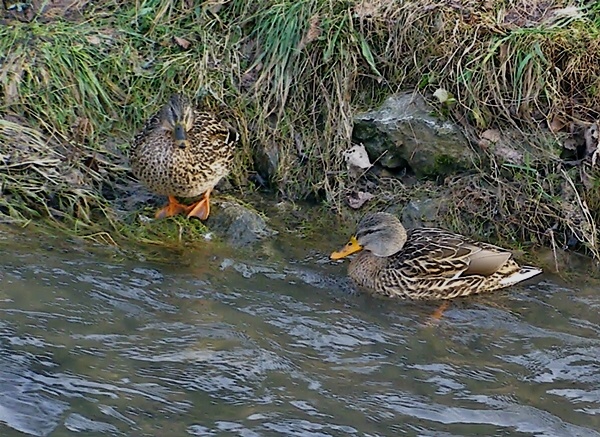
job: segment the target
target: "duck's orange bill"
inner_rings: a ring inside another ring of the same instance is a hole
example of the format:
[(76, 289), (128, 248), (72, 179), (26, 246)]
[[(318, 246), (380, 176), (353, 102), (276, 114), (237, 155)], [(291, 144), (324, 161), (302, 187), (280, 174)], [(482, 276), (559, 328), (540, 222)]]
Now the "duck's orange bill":
[(355, 236), (352, 236), (349, 242), (340, 250), (332, 253), (330, 256), (331, 259), (336, 260), (341, 259), (363, 249), (363, 247), (358, 242)]

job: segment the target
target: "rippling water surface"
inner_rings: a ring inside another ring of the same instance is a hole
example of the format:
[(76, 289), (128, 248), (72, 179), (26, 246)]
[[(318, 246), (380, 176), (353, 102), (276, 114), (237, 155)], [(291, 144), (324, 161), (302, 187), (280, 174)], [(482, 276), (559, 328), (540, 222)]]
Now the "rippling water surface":
[(0, 232), (0, 436), (107, 436), (352, 436), (600, 436), (600, 290), (598, 283), (580, 280), (568, 286), (551, 276), (502, 294), (454, 302), (438, 323), (430, 319), (435, 306), (384, 301), (348, 292), (344, 266), (330, 264), (325, 253), (307, 251), (302, 262), (285, 261), (280, 257), (233, 256), (208, 245), (183, 262), (151, 263), (55, 241), (28, 243), (26, 237)]

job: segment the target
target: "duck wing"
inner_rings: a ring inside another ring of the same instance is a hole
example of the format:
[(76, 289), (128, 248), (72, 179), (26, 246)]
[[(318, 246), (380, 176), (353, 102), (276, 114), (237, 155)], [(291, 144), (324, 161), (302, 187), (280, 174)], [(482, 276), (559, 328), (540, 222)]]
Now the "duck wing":
[(402, 250), (393, 256), (387, 269), (398, 269), (405, 277), (417, 277), (421, 278), (434, 277), (455, 278), (474, 275), (489, 276), (499, 271), (508, 261), (512, 257), (512, 253), (499, 247), (489, 244), (477, 242), (460, 235), (436, 228), (420, 228), (409, 231), (407, 241)]

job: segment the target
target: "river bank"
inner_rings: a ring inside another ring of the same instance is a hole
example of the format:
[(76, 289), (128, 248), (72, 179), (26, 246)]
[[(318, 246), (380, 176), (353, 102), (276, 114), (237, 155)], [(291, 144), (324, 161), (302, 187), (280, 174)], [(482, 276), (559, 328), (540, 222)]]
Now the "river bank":
[[(149, 0), (135, 7), (111, 1), (48, 6), (36, 1), (5, 6), (0, 29), (0, 96), (1, 220), (22, 225), (38, 220), (71, 234), (109, 244), (153, 244), (203, 241), (207, 230), (204, 224), (179, 219), (158, 223), (145, 220), (148, 208), (161, 201), (137, 186), (131, 177), (126, 156), (131, 138), (171, 92), (183, 89), (193, 97), (205, 98), (236, 126), (242, 136), (233, 172), (221, 189), (233, 202), (250, 204), (261, 215), (260, 197), (271, 199), (274, 214), (304, 214), (294, 205), (310, 202), (320, 214), (289, 219), (318, 235), (321, 223), (333, 220), (343, 234), (366, 210), (392, 210), (413, 224), (432, 224), (525, 252), (547, 247), (557, 260), (565, 247), (599, 258), (596, 223), (600, 208), (596, 163), (598, 136), (600, 57), (598, 6), (563, 2), (467, 3), (459, 6), (417, 1), (396, 4), (371, 0), (334, 4), (318, 0), (297, 2), (272, 1), (254, 5), (239, 1), (201, 5)], [(371, 114), (386, 114), (390, 99), (405, 93), (422, 98), (423, 114), (406, 122), (395, 117), (394, 130)], [(451, 155), (437, 132), (430, 138), (414, 126), (430, 124), (428, 116), (460, 133), (447, 144), (461, 144)], [(365, 147), (368, 164), (362, 167), (351, 159), (356, 146)], [(284, 224), (273, 231), (290, 232)]]

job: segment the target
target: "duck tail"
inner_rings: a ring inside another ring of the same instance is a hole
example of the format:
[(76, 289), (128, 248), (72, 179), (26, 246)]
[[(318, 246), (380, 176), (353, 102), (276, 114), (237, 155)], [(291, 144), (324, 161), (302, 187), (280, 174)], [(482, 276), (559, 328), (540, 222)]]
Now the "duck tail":
[(529, 266), (525, 266), (520, 268), (520, 270), (500, 280), (500, 284), (504, 287), (516, 284), (531, 278), (543, 272), (542, 270), (534, 267)]

